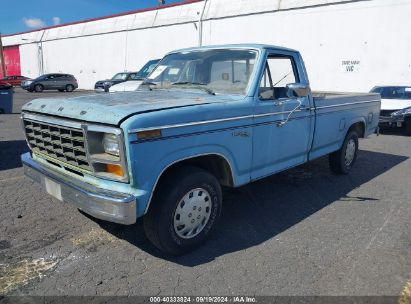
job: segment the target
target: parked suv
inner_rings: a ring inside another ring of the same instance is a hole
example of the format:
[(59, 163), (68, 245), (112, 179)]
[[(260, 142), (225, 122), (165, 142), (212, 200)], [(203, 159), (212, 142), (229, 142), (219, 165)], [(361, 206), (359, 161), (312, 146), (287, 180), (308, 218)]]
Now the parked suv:
[(54, 73), (52, 74), (46, 74), (39, 77), (33, 80), (27, 80), (22, 82), (21, 87), (26, 90), (30, 92), (41, 92), (44, 90), (57, 90), (61, 92), (65, 91), (70, 92), (74, 91), (78, 86), (77, 80), (73, 75), (67, 74), (60, 74)]

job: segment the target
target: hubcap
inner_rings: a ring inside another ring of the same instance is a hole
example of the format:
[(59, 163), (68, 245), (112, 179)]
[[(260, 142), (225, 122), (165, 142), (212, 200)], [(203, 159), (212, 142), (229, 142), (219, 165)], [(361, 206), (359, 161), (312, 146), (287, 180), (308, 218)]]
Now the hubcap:
[(174, 229), (178, 236), (185, 239), (189, 239), (198, 235), (204, 228), (207, 224), (209, 220), (211, 212), (211, 196), (204, 188), (196, 188), (185, 194), (178, 204), (174, 216)]
[(350, 139), (347, 144), (345, 155), (345, 162), (346, 166), (350, 166), (354, 159), (356, 149), (356, 145), (354, 140), (352, 139)]

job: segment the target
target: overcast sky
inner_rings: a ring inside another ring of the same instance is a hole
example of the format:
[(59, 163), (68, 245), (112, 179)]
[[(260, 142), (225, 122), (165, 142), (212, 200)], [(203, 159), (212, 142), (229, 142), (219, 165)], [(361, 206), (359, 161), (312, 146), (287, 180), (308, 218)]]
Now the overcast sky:
[[(11, 34), (57, 24), (60, 24), (113, 14), (144, 8), (158, 6), (157, 0), (16, 0), (12, 1), (8, 0), (1, 4), (0, 32), (3, 34)], [(183, 0), (166, 0), (166, 3), (171, 3), (180, 2)]]

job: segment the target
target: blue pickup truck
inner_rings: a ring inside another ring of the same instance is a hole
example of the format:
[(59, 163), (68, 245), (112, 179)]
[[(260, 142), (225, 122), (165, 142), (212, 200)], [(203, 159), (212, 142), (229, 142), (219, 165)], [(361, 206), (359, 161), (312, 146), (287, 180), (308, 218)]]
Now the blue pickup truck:
[(358, 140), (377, 132), (381, 100), (379, 94), (311, 92), (308, 77), (299, 51), (268, 45), (245, 44), (202, 47), (175, 51), (166, 55), (143, 83), (138, 91), (60, 99), (36, 99), (23, 106), (22, 117), (25, 134), (31, 151), (22, 155), (25, 174), (40, 184), (51, 195), (61, 201), (70, 203), (93, 217), (122, 224), (134, 224), (138, 217), (143, 217), (145, 233), (152, 243), (167, 254), (178, 255), (193, 249), (205, 240), (216, 225), (222, 209), (222, 186), (238, 187), (328, 154), (331, 171), (347, 175), (355, 163), (358, 149)]

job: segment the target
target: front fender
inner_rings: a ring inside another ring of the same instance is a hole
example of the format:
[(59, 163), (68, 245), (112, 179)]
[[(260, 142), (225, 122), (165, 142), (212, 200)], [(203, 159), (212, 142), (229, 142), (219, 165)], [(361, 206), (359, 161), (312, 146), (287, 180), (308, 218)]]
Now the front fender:
[[(175, 146), (170, 143), (166, 145), (163, 140), (158, 142), (135, 145), (132, 155), (131, 168), (133, 175), (134, 186), (147, 194), (139, 198), (138, 207), (138, 215), (140, 216), (146, 213), (159, 180), (163, 173), (171, 166), (177, 163), (188, 159), (206, 155), (216, 155), (225, 159), (230, 166), (231, 174), (233, 179), (234, 187), (249, 182), (249, 171), (245, 170), (241, 171), (241, 163), (244, 163), (244, 158), (234, 157), (234, 151), (230, 151), (228, 147), (216, 144), (210, 145), (196, 145), (194, 140), (190, 146), (181, 145)], [(243, 157), (251, 159), (251, 156), (243, 154)]]

